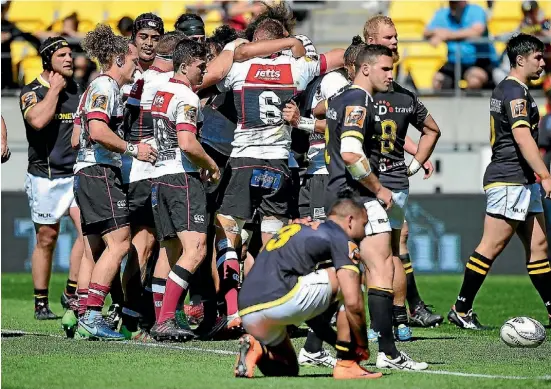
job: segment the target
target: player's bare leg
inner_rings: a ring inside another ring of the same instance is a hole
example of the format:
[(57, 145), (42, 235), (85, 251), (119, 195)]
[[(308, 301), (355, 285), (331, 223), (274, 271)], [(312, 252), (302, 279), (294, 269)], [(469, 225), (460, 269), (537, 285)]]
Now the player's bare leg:
[(36, 239), (36, 244), (32, 256), (32, 276), (34, 288), (35, 310), (34, 318), (38, 320), (49, 320), (59, 318), (49, 309), (48, 292), (49, 284), (51, 276), (53, 254), (56, 244), (59, 232), (59, 223), (53, 224), (39, 224), (35, 223)]
[(529, 216), (525, 222), (521, 222), (516, 231), (524, 246), (526, 255), (526, 265), (528, 273), (533, 284), (542, 299), (547, 311), (549, 323), (551, 324), (551, 268), (548, 256), (547, 257), (548, 244), (546, 232), (545, 218), (543, 212), (533, 216)]
[(406, 299), (407, 284), (405, 271), (399, 258), (399, 252), (401, 229), (392, 229), (391, 234), (391, 245), (393, 257), (392, 258), (394, 270), (393, 285), (394, 294), (393, 305), (393, 322), (395, 338), (400, 341), (407, 341), (411, 339), (412, 335), (409, 325), (407, 310), (405, 305)]
[(438, 314), (433, 313), (432, 309), (424, 303), (420, 296), (416, 283), (414, 272), (410, 257), (409, 250), (407, 245), (409, 234), (408, 222), (404, 222), (401, 232), (400, 237), (399, 258), (405, 271), (407, 288), (406, 292), (406, 296), (409, 307), (410, 318), (409, 321), (411, 326), (428, 327), (438, 326), (445, 318)]
[(61, 304), (65, 309), (69, 309), (72, 303), (74, 305), (77, 299), (76, 291), (80, 265), (84, 254), (84, 241), (81, 228), (80, 211), (78, 207), (71, 207), (69, 210), (69, 215), (72, 220), (77, 232), (77, 236), (72, 248), (70, 255), (69, 273), (65, 289), (61, 296)]
[[(172, 339), (183, 340), (188, 340), (192, 339), (196, 336), (190, 328), (182, 328), (176, 321), (175, 315), (179, 300), (185, 298), (191, 278), (206, 256), (206, 234), (193, 231), (183, 231), (177, 233), (178, 239), (183, 249), (183, 251), (176, 263), (172, 268), (167, 278), (166, 289), (159, 318), (156, 324), (151, 330), (151, 335), (158, 340), (168, 340)], [(174, 246), (167, 254), (170, 264), (176, 258), (178, 252)]]
[(468, 329), (483, 329), (482, 325), (478, 321), (477, 315), (473, 313), (472, 308), (475, 297), (478, 292), (491, 268), (493, 262), (506, 246), (516, 231), (519, 222), (509, 219), (497, 218), (487, 214), (485, 217), (483, 235), (481, 241), (467, 262), (462, 286), (455, 304), (452, 308), (448, 315), (448, 320), (461, 328)]

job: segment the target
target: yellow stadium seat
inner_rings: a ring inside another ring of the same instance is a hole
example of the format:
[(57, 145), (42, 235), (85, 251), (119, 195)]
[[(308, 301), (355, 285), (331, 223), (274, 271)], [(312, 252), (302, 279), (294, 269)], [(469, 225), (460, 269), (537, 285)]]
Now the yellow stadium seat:
[(435, 74), (446, 61), (447, 57), (447, 48), (445, 44), (441, 44), (436, 48), (427, 43), (409, 43), (401, 45), (402, 65), (403, 69), (409, 73), (413, 79), (418, 89), (432, 89), (432, 80)]
[(29, 56), (37, 56), (38, 54), (36, 49), (32, 45), (25, 41), (13, 41), (10, 46), (11, 56), (12, 69), (13, 73), (11, 74), (17, 75), (17, 68), (20, 62), (25, 58)]
[(504, 34), (510, 33), (518, 29), (520, 21), (513, 19), (500, 19), (492, 18), (489, 23), (488, 28), (491, 35), (496, 36)]
[[(172, 30), (174, 23), (178, 18), (182, 14), (186, 12), (185, 6), (183, 2), (165, 1), (160, 4), (159, 11), (159, 15), (165, 22), (165, 30)], [(169, 23), (170, 20), (173, 23)]]
[(493, 2), (492, 11), (492, 19), (503, 19), (516, 20), (519, 24), (523, 16), (521, 8), (522, 2), (520, 1), (515, 1), (497, 0)]
[(205, 22), (205, 32), (207, 36), (211, 35), (216, 29), (222, 25), (222, 22), (220, 21), (218, 22)]
[(431, 20), (436, 10), (442, 7), (442, 3), (439, 1), (424, 1), (421, 3), (417, 1), (413, 1), (394, 1), (390, 4), (389, 15), (397, 25), (405, 21), (412, 23), (417, 23), (422, 25), (423, 30), (427, 23)]
[(25, 31), (32, 32), (37, 32), (52, 24), (56, 17), (59, 2), (49, 1), (27, 1), (15, 0), (11, 2), (8, 14), (8, 20), (14, 22)]
[(134, 19), (141, 14), (150, 12), (158, 15), (161, 8), (161, 2), (157, 1), (112, 1), (108, 7), (108, 18), (111, 20), (120, 20), (123, 16), (128, 16)]
[(31, 82), (43, 71), (41, 57), (39, 56), (30, 56), (23, 59), (21, 63), (20, 72), (23, 76), (23, 81), (25, 85)]

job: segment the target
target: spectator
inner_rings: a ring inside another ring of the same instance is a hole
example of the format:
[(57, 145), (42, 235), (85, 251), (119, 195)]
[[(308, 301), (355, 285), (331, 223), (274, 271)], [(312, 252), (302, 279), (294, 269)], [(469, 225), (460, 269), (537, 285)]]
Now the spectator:
[(242, 31), (245, 30), (248, 24), (249, 16), (253, 19), (265, 11), (268, 4), (274, 1), (261, 2), (263, 1), (229, 1), (223, 0), (218, 2), (220, 3), (224, 14), (224, 23), (238, 31)]
[(133, 19), (127, 16), (123, 16), (119, 21), (117, 25), (117, 27), (121, 35), (125, 37), (131, 37), (132, 35), (132, 29), (134, 21)]
[(85, 87), (99, 74), (96, 67), (95, 63), (93, 62), (84, 55), (77, 55), (74, 59), (74, 71), (73, 76), (75, 81), (82, 86)]
[(14, 81), (11, 57), (11, 42), (17, 39), (21, 38), (27, 41), (38, 50), (40, 46), (40, 40), (30, 33), (23, 32), (17, 28), (14, 24), (7, 19), (7, 15), (11, 1), (2, 0), (1, 5), (1, 51), (2, 55), (1, 60), (1, 82), (2, 88), (13, 88), (17, 86)]
[(436, 90), (453, 88), (459, 80), (455, 80), (455, 73), (456, 53), (460, 53), (461, 78), (466, 80), (468, 89), (480, 89), (488, 85), (497, 58), (495, 50), (491, 43), (471, 43), (466, 41), (470, 39), (488, 38), (488, 34), (486, 14), (483, 8), (475, 4), (469, 4), (465, 1), (449, 1), (449, 8), (443, 8), (437, 11), (424, 33), (425, 38), (429, 39), (430, 43), (436, 46), (443, 42), (447, 42), (448, 52), (448, 60), (434, 77), (433, 86)]

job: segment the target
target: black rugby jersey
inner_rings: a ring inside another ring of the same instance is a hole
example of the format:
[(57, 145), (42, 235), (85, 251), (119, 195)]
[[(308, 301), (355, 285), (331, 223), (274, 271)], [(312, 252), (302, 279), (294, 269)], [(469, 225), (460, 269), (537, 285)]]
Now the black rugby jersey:
[(71, 146), (71, 138), (80, 98), (83, 92), (82, 88), (72, 80), (67, 80), (67, 86), (60, 92), (57, 105), (53, 119), (43, 128), (39, 130), (34, 129), (28, 122), (26, 117), (29, 110), (44, 99), (50, 87), (49, 83), (40, 76), (22, 88), (20, 96), (20, 106), (23, 116), (27, 140), (29, 144), (28, 151), (28, 173), (38, 177), (55, 178), (72, 176), (77, 153)]
[(234, 133), (237, 123), (237, 112), (235, 108), (233, 91), (219, 93), (210, 104), (204, 106), (203, 111), (204, 120), (200, 134), (201, 142), (210, 146), (223, 155), (228, 156), (231, 154), (232, 148), (231, 142), (233, 141)]
[(483, 184), (485, 189), (492, 185), (522, 184), (530, 184), (535, 182), (535, 174), (522, 155), (519, 148), (514, 139), (512, 131), (515, 127), (528, 126), (534, 139), (538, 143), (538, 133), (539, 113), (537, 105), (526, 86), (518, 80), (512, 77), (506, 77), (493, 91), (490, 103), (490, 143), (492, 150), (492, 157), (484, 176)]
[[(326, 143), (326, 149), (325, 160), (329, 174), (329, 180), (325, 195), (327, 209), (341, 193), (350, 191), (355, 196), (370, 198), (375, 198), (375, 195), (350, 175), (341, 156), (341, 140), (347, 137), (353, 137), (363, 142), (363, 151), (368, 159), (373, 148), (374, 123), (375, 119), (372, 110), (372, 97), (363, 89), (353, 85), (329, 101), (326, 115), (327, 125), (325, 137)], [(373, 165), (371, 170), (376, 173)]]
[(338, 270), (343, 268), (359, 272), (359, 250), (357, 244), (351, 241), (341, 227), (329, 220), (314, 227), (298, 224), (293, 224), (282, 228), (266, 245), (265, 249), (258, 255), (252, 268), (244, 281), (238, 297), (238, 304), (240, 315), (279, 305), (277, 300), (285, 296), (292, 297), (293, 289), (298, 281), (299, 277), (307, 275), (320, 268), (333, 267)]
[(376, 167), (379, 173), (379, 179), (382, 185), (392, 190), (404, 190), (409, 188), (409, 181), (404, 156), (404, 146), (409, 124), (413, 125), (418, 130), (422, 131), (424, 121), (428, 115), (428, 111), (415, 94), (397, 83), (393, 82), (388, 92), (379, 92), (374, 95), (374, 110), (380, 119), (375, 124), (375, 140), (370, 163)]

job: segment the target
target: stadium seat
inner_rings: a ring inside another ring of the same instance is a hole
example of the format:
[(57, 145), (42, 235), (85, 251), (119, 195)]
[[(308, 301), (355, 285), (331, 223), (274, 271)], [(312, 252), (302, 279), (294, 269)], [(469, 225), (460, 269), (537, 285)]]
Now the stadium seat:
[(28, 56), (37, 56), (38, 54), (36, 49), (32, 45), (25, 41), (16, 40), (11, 43), (10, 48), (11, 53), (12, 73), (14, 76), (18, 74), (17, 71), (18, 66), (21, 61)]
[[(425, 27), (430, 21), (436, 11), (442, 6), (442, 2), (438, 1), (427, 1), (420, 3), (416, 1), (395, 1), (390, 4), (389, 15), (392, 18), (401, 34), (402, 26), (406, 24), (417, 25), (418, 30), (423, 31)], [(411, 31), (411, 26), (406, 28)]]
[(165, 30), (173, 30), (174, 24), (180, 15), (186, 12), (185, 5), (181, 2), (165, 1), (160, 4), (159, 9), (158, 15), (165, 21)]
[(516, 30), (519, 26), (519, 20), (509, 19), (500, 19), (492, 18), (489, 22), (488, 28), (491, 35), (495, 36), (499, 36), (499, 35), (511, 33)]
[(112, 1), (108, 7), (108, 20), (120, 20), (123, 16), (128, 16), (134, 19), (141, 14), (150, 12), (158, 15), (161, 8), (161, 2), (153, 1), (136, 1), (132, 2), (120, 1)]
[(51, 25), (57, 16), (58, 3), (51, 1), (27, 1), (15, 0), (11, 3), (8, 15), (8, 19), (16, 24), (21, 30), (34, 33), (39, 31), (43, 31), (47, 26)]
[(42, 61), (40, 56), (28, 56), (21, 61), (20, 70), (20, 75), (23, 75), (19, 77), (23, 79), (23, 82), (25, 85), (33, 81), (43, 70), (42, 65)]
[(402, 43), (401, 47), (402, 65), (403, 69), (409, 73), (413, 79), (417, 88), (422, 89), (431, 89), (433, 76), (446, 61), (447, 55), (447, 48), (445, 44), (441, 44), (436, 48), (427, 43)]

